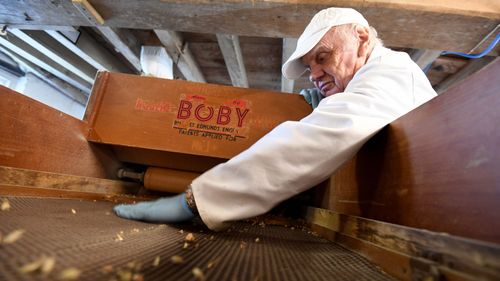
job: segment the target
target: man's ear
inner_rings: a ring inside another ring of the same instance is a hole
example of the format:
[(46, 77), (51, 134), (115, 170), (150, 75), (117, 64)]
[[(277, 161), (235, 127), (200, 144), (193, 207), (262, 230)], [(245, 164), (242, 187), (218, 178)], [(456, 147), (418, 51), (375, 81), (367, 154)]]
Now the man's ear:
[(367, 55), (369, 47), (369, 41), (370, 35), (369, 28), (360, 25), (356, 25), (356, 32), (358, 39), (359, 43), (358, 52), (358, 57), (363, 57)]

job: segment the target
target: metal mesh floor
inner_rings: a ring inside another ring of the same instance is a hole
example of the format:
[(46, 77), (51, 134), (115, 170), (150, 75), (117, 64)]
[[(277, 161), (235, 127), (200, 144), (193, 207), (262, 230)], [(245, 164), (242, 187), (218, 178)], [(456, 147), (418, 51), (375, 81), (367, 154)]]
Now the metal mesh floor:
[[(113, 203), (60, 199), (17, 198), (9, 197), (10, 210), (0, 212), (0, 232), (4, 238), (14, 230), (25, 229), (23, 235), (13, 243), (0, 243), (0, 280), (57, 280), (65, 269), (72, 267), (81, 272), (77, 280), (116, 280), (120, 281), (165, 280), (393, 280), (361, 256), (340, 246), (302, 230), (268, 225), (264, 227), (244, 222), (238, 223), (229, 231), (215, 233), (200, 225), (186, 224), (166, 225), (152, 224), (121, 219), (115, 216), (112, 211)], [(55, 266), (23, 273), (18, 269), (43, 257), (53, 257)], [(195, 241), (184, 248), (184, 240), (188, 232), (194, 233)], [(170, 260), (175, 255), (182, 257), (184, 263), (176, 264)], [(199, 268), (203, 275), (193, 273), (193, 268)], [(66, 276), (67, 281), (76, 276)]]

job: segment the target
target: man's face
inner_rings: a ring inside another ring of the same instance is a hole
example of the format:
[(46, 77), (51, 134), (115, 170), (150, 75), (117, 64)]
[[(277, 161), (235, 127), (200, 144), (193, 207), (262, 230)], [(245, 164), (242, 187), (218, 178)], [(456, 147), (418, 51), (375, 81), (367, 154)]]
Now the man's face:
[(302, 57), (302, 62), (307, 66), (310, 71), (309, 80), (314, 83), (315, 87), (319, 89), (324, 96), (330, 96), (344, 91), (347, 85), (353, 77), (356, 71), (360, 68), (358, 52), (359, 44), (358, 40), (353, 36), (352, 40), (344, 39), (333, 28), (328, 32), (314, 48)]

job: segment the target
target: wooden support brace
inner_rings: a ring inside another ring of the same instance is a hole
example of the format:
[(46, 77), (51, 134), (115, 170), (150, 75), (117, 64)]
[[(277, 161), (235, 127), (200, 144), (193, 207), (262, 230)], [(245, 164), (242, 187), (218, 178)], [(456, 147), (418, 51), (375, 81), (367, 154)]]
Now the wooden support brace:
[(72, 0), (73, 5), (92, 23), (103, 25), (105, 21), (104, 20), (94, 7), (86, 0)]

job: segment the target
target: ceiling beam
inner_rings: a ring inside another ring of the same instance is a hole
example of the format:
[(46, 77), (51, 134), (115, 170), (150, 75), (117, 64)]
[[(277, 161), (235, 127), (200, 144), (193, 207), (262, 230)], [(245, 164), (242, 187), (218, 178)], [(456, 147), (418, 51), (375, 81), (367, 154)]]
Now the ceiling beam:
[[(322, 0), (274, 1), (257, 0), (253, 1), (215, 1), (197, 0), (175, 1), (171, 0), (155, 1), (131, 0), (112, 1), (104, 0), (92, 0), (92, 5), (102, 17), (106, 26), (118, 28), (159, 29), (207, 33), (235, 34), (241, 36), (251, 36), (289, 38), (298, 37), (314, 14), (321, 9), (333, 6), (347, 6), (358, 9), (378, 31), (387, 46), (466, 52), (471, 50), (497, 26), (500, 13), (498, 1), (490, 0), (461, 1), (451, 0), (376, 0), (326, 1)], [(90, 21), (69, 1), (23, 1), (1, 0), (2, 12), (0, 16), (0, 24), (9, 24), (95, 26), (99, 24)], [(496, 47), (497, 54), (500, 47)]]
[(477, 59), (472, 59), (462, 68), (455, 73), (451, 75), (443, 81), (436, 86), (435, 89), (438, 94), (442, 93), (460, 81), (461, 81), (476, 72), (479, 71), (486, 66), (496, 60), (500, 60), (498, 57), (487, 56)]
[(24, 31), (16, 29), (8, 29), (9, 33), (13, 34), (23, 41), (36, 49), (60, 65), (78, 76), (87, 82), (92, 84), (97, 70), (77, 56), (59, 44), (59, 43), (42, 31)]
[[(297, 44), (297, 39), (295, 38), (283, 38), (282, 62), (282, 66), (291, 55), (295, 49)], [(287, 79), (282, 75), (281, 76), (281, 90), (282, 92), (293, 93), (294, 89), (294, 82), (296, 81)]]
[(248, 80), (244, 63), (239, 40), (238, 36), (234, 35), (224, 34), (216, 34), (219, 46), (225, 61), (227, 69), (229, 73), (233, 86), (239, 87), (249, 88)]
[(0, 45), (1, 45), (12, 52), (43, 69), (51, 73), (55, 76), (58, 77), (73, 86), (81, 90), (88, 95), (90, 94), (91, 84), (72, 73), (68, 71), (64, 68), (47, 57), (39, 51), (14, 36), (10, 35), (6, 37), (0, 37)]
[(86, 32), (82, 30), (75, 44), (58, 31), (54, 30), (46, 30), (45, 32), (75, 54), (97, 69), (100, 70), (105, 70), (113, 72), (130, 72), (130, 70), (124, 65), (113, 55), (100, 44), (91, 36)]
[(99, 32), (115, 49), (119, 53), (120, 53), (133, 68), (133, 69), (139, 73), (141, 72), (140, 57), (140, 52), (141, 46), (140, 44), (132, 33), (124, 29), (121, 29), (104, 26), (97, 26), (96, 28)]
[(7, 49), (0, 45), (0, 51), (7, 55), (19, 64), (23, 65), (30, 72), (63, 94), (74, 100), (85, 107), (89, 96), (80, 90), (74, 87), (62, 80), (34, 64), (19, 56), (8, 49)]
[(187, 80), (197, 82), (206, 82), (205, 78), (199, 66), (186, 43), (179, 32), (167, 30), (154, 30), (158, 38), (165, 48), (167, 52)]
[(419, 49), (414, 51), (411, 54), (411, 58), (421, 69), (425, 69), (428, 66), (433, 62), (441, 55), (442, 51), (436, 50)]

